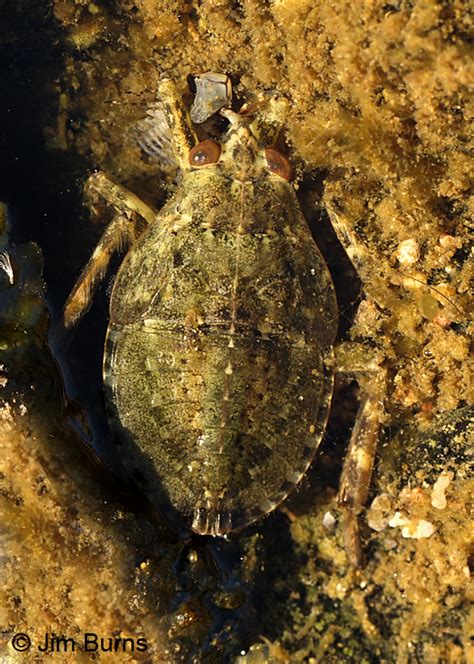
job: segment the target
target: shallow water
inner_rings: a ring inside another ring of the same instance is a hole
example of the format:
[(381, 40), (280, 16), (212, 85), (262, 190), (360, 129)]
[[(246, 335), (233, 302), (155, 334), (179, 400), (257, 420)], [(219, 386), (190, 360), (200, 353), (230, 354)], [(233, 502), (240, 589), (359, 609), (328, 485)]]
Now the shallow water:
[[(8, 598), (19, 596), (19, 603), (9, 602), (4, 624), (42, 634), (46, 624), (69, 636), (92, 629), (106, 636), (115, 630), (146, 635), (153, 647), (149, 661), (232, 661), (263, 636), (271, 642), (263, 647), (262, 661), (396, 661), (462, 661), (466, 651), (462, 629), (466, 608), (463, 592), (467, 559), (462, 532), (455, 525), (464, 521), (467, 490), (464, 449), (452, 447), (458, 470), (445, 513), (430, 509), (430, 488), (442, 466), (424, 452), (394, 452), (396, 473), (384, 466), (376, 478), (374, 492), (392, 492), (393, 508), (404, 510), (415, 519), (431, 519), (438, 529), (432, 540), (403, 539), (395, 529), (376, 536), (365, 525), (364, 538), (370, 564), (365, 572), (348, 571), (339, 531), (326, 531), (322, 524), (327, 511), (339, 518), (333, 502), (343, 453), (357, 404), (354, 386), (342, 387), (337, 393), (327, 436), (314, 465), (299, 491), (281, 510), (226, 543), (195, 536), (189, 541), (167, 527), (138, 493), (99, 468), (93, 471), (74, 450), (81, 442), (51, 425), (60, 410), (37, 375), (39, 350), (34, 346), (16, 366), (29, 366), (26, 378), (20, 369), (10, 377), (10, 384), (19, 384), (28, 410), (18, 430), (4, 431), (6, 475), (11, 479), (13, 502), (6, 501), (6, 523), (13, 543), (6, 556), (30, 561), (29, 566), (7, 566), (3, 585)], [(99, 13), (87, 10), (85, 2), (2, 2), (0, 145), (2, 149), (0, 198), (9, 204), (13, 243), (37, 242), (43, 253), (47, 303), (51, 313), (51, 345), (61, 365), (68, 397), (79, 400), (92, 423), (95, 447), (110, 465), (115, 460), (104, 416), (101, 371), (102, 343), (107, 323), (107, 288), (113, 269), (98, 292), (90, 312), (67, 338), (59, 334), (60, 311), (71, 287), (101, 235), (103, 224), (92, 222), (82, 201), (82, 184), (91, 168), (105, 168), (135, 191), (157, 203), (163, 200), (171, 178), (157, 179), (158, 166), (141, 160), (140, 151), (125, 146), (125, 128), (147, 109), (139, 89), (149, 72), (145, 43), (155, 26), (157, 9), (146, 3), (98, 3)], [(426, 175), (405, 170), (420, 143), (435, 160), (435, 138), (408, 126), (393, 130), (361, 102), (358, 114), (347, 111), (350, 102), (342, 98), (328, 65), (319, 60), (337, 109), (330, 119), (337, 127), (321, 144), (327, 152), (323, 162), (340, 198), (354, 207), (348, 211), (360, 220), (376, 208), (388, 237), (378, 248), (381, 256), (392, 256), (403, 233), (413, 233), (409, 222), (400, 231), (394, 200), (408, 202), (423, 242), (430, 247), (431, 236), (457, 233), (454, 197), (428, 225), (435, 204), (420, 202)], [(418, 315), (417, 301), (404, 294), (373, 339), (387, 349), (400, 380), (388, 406), (394, 419), (380, 452), (389, 465), (392, 434), (412, 415), (427, 429), (431, 421), (426, 414), (438, 402), (451, 409), (470, 400), (463, 382), (462, 354), (424, 383), (425, 365), (414, 364), (436, 324)], [(297, 195), (334, 275), (341, 309), (340, 338), (347, 336), (359, 299), (360, 283), (318, 206), (322, 182), (306, 172)], [(319, 143), (308, 112), (307, 78), (280, 70), (281, 89), (292, 90), (302, 125), (293, 118), (292, 148), (298, 155), (317, 162)], [(268, 90), (276, 85), (260, 37), (272, 22), (259, 24), (259, 3), (248, 2), (245, 9), (257, 27), (246, 25), (241, 6), (230, 8), (213, 23), (204, 2), (199, 30), (208, 35), (231, 17), (260, 44), (254, 77)], [(239, 94), (250, 84), (248, 53), (216, 56), (209, 41), (210, 53), (242, 82)], [(190, 48), (178, 40), (182, 55), (156, 47), (157, 65), (173, 64), (189, 74)], [(161, 6), (161, 24), (179, 32), (187, 22)], [(371, 177), (385, 172), (387, 192), (382, 202)], [(437, 251), (433, 248), (426, 271), (438, 285)], [(446, 330), (440, 327), (433, 351), (455, 345), (454, 337), (439, 338)], [(195, 52), (193, 67), (204, 71), (212, 57)], [(393, 283), (381, 297), (386, 312), (398, 287)], [(464, 264), (459, 249), (452, 264), (455, 279)], [(457, 599), (450, 617), (440, 610), (453, 595)], [(431, 23), (420, 4), (411, 19)], [(348, 98), (358, 85), (356, 73), (344, 89)], [(433, 602), (423, 611), (417, 606), (428, 590)], [(401, 164), (397, 180), (383, 164)], [(421, 491), (408, 497), (402, 486), (415, 484)], [(70, 588), (58, 597), (55, 584), (43, 581), (59, 577), (58, 588)], [(80, 612), (84, 606), (96, 624), (87, 624)], [(344, 162), (353, 179), (333, 168)], [(41, 373), (55, 375), (56, 368), (47, 362)], [(434, 437), (445, 449), (454, 438)], [(378, 263), (372, 266), (374, 284), (379, 284)], [(377, 237), (380, 229), (375, 222), (368, 235)], [(401, 487), (391, 487), (396, 476), (404, 478)], [(378, 143), (388, 156), (382, 159), (374, 146)], [(123, 90), (134, 91), (134, 104), (127, 107), (130, 97)], [(382, 22), (382, 34), (391, 34), (389, 24)], [(86, 84), (104, 78), (103, 88)], [(404, 475), (407, 463), (415, 472), (410, 478)], [(56, 560), (65, 562), (60, 574)], [(409, 156), (400, 157), (400, 144)], [(302, 16), (291, 27), (304, 23)], [(353, 181), (355, 194), (347, 189)]]

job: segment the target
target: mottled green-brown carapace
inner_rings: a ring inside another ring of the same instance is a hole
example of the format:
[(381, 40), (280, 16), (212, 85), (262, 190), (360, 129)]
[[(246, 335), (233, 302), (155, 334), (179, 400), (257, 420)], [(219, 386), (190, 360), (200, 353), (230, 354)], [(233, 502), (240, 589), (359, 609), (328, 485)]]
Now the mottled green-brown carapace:
[[(337, 326), (337, 308), (332, 280), (325, 263), (312, 238), (290, 182), (291, 170), (288, 160), (261, 137), (266, 135), (263, 121), (228, 112), (229, 128), (219, 144), (209, 140), (197, 143), (186, 113), (170, 82), (163, 81), (160, 88), (183, 176), (174, 195), (156, 216), (145, 215), (148, 225), (133, 243), (120, 268), (112, 292), (104, 362), (104, 376), (113, 423), (117, 427), (127, 465), (136, 471), (153, 502), (170, 506), (196, 533), (222, 536), (242, 528), (275, 508), (299, 481), (311, 463), (325, 427), (333, 387), (333, 347)], [(95, 278), (89, 272), (100, 271), (101, 252), (98, 247), (66, 306), (66, 320), (76, 318), (83, 307), (78, 293), (89, 290)], [(95, 175), (95, 186), (104, 193), (108, 186), (102, 174)], [(124, 216), (120, 211), (114, 223), (123, 238)], [(116, 206), (120, 210), (127, 195), (123, 191)], [(137, 209), (134, 202), (130, 216), (130, 227)]]

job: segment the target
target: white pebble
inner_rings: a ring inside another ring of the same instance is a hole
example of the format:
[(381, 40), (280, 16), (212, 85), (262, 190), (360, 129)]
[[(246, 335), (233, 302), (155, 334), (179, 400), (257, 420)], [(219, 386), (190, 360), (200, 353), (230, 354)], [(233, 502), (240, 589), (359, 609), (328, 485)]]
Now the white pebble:
[(369, 527), (378, 532), (382, 531), (387, 527), (389, 519), (389, 514), (392, 508), (391, 498), (387, 494), (383, 493), (376, 496), (373, 501), (368, 511), (367, 520)]
[(389, 524), (390, 527), (401, 527), (401, 531), (402, 537), (415, 539), (428, 538), (435, 532), (435, 528), (433, 524), (423, 519), (413, 519), (411, 520), (399, 512), (395, 512), (394, 516), (390, 519)]
[(419, 246), (417, 241), (413, 238), (402, 241), (398, 246), (396, 257), (400, 264), (405, 265), (410, 265), (416, 263), (420, 255)]
[(443, 471), (439, 477), (433, 485), (431, 503), (432, 506), (440, 510), (445, 508), (447, 503), (445, 491), (453, 479), (454, 473), (450, 471)]
[(412, 522), (408, 525), (402, 528), (402, 537), (407, 538), (421, 539), (422, 538), (428, 538), (435, 532), (435, 528), (433, 524), (423, 519), (419, 519), (418, 522)]
[(336, 519), (330, 511), (327, 511), (324, 515), (323, 517), (322, 524), (325, 529), (329, 530), (333, 530), (334, 527), (336, 523)]

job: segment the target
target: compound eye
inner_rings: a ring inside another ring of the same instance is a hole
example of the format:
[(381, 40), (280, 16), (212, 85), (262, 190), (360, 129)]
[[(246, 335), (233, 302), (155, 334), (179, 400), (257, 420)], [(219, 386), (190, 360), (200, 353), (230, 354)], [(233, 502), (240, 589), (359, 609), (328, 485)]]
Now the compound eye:
[(204, 166), (218, 162), (221, 152), (221, 145), (217, 142), (209, 139), (201, 142), (192, 148), (189, 154), (189, 161), (191, 166), (198, 167)]
[(269, 171), (278, 175), (288, 181), (292, 179), (293, 173), (292, 165), (287, 157), (275, 148), (265, 148), (265, 155), (267, 163), (267, 167)]

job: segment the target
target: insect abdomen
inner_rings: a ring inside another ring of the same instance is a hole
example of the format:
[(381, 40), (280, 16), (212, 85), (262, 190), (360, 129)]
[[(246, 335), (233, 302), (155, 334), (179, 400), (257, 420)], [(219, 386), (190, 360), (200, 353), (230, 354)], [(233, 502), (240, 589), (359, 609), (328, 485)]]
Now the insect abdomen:
[(313, 346), (294, 346), (285, 339), (276, 338), (265, 340), (242, 334), (230, 336), (212, 330), (192, 336), (185, 329), (170, 331), (158, 320), (149, 320), (144, 323), (116, 330), (112, 327), (109, 332), (112, 354), (106, 377), (122, 430), (143, 455), (142, 461), (132, 454), (133, 462), (148, 479), (148, 489), (158, 501), (167, 498), (199, 533), (221, 534), (249, 523), (278, 504), (304, 473), (314, 454), (326, 417), (331, 386), (320, 349)]

